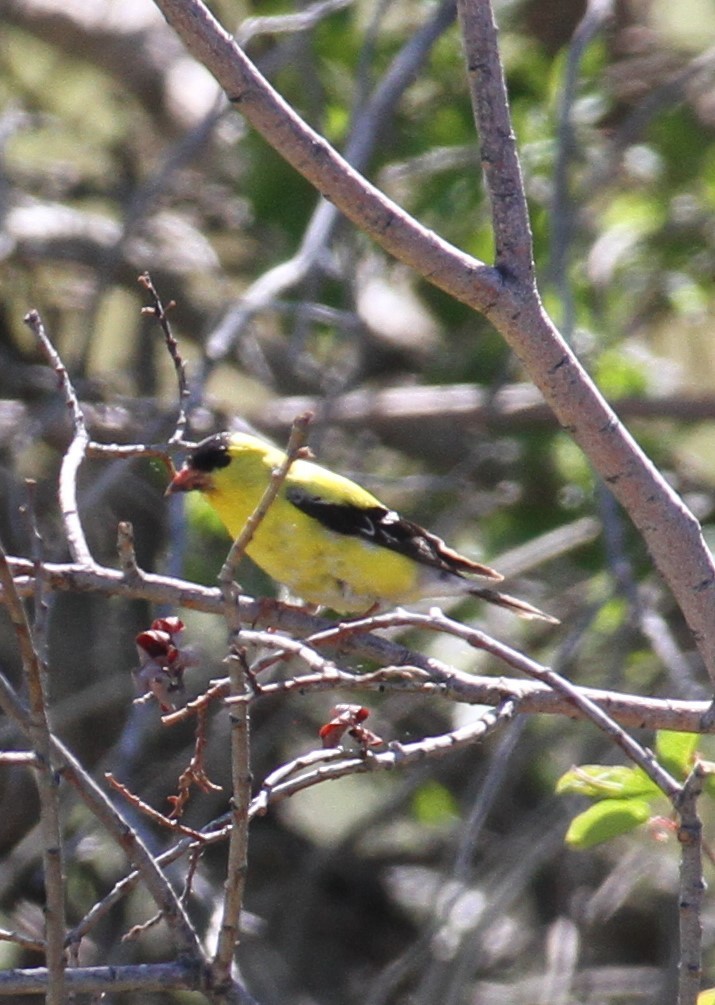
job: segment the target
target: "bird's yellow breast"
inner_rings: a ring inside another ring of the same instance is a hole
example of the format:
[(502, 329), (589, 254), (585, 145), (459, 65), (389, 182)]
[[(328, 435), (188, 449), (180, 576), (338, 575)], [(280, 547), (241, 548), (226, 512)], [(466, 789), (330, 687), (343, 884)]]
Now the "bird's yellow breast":
[[(407, 603), (421, 596), (415, 563), (404, 556), (359, 538), (331, 531), (292, 504), (285, 494), (291, 485), (308, 486), (324, 500), (346, 502), (361, 506), (381, 505), (372, 495), (354, 483), (331, 473), (309, 462), (298, 460), (293, 464), (277, 498), (269, 509), (245, 551), (270, 576), (307, 602), (324, 605), (343, 613), (364, 611), (378, 602)], [(237, 455), (226, 469), (217, 473), (208, 498), (232, 536), (238, 536), (263, 495), (274, 466), (281, 461), (267, 450), (264, 457)]]

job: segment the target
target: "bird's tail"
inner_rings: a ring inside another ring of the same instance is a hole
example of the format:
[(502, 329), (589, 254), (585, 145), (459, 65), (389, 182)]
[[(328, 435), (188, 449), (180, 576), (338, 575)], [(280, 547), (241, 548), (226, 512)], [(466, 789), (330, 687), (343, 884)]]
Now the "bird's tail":
[(540, 610), (527, 602), (490, 588), (472, 587), (468, 593), (495, 605), (511, 611), (521, 617), (527, 619), (540, 619), (552, 624), (560, 624), (558, 619)]

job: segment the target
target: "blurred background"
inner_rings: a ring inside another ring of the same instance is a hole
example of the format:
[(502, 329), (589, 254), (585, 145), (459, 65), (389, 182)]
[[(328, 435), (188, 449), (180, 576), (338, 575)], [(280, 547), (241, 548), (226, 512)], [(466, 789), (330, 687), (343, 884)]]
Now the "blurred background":
[[(21, 318), (37, 307), (75, 382), (95, 440), (158, 443), (173, 433), (178, 409), (174, 372), (136, 276), (148, 269), (170, 315), (190, 375), (190, 434), (196, 439), (243, 419), (282, 443), (297, 412), (314, 410), (311, 444), (321, 461), (349, 475), (462, 551), (509, 573), (508, 589), (563, 619), (558, 630), (464, 602), (451, 611), (583, 684), (679, 698), (708, 698), (706, 677), (679, 613), (632, 529), (488, 323), (394, 263), (335, 212), (226, 106), (210, 76), (188, 58), (149, 0), (4, 0), (0, 55), (0, 537), (9, 554), (31, 555), (25, 478), (36, 479), (35, 506), (47, 560), (68, 560), (56, 503), (57, 472), (71, 433), (63, 399)], [(245, 978), (261, 1004), (447, 1003), (671, 1002), (677, 949), (677, 849), (643, 831), (587, 853), (565, 850), (563, 835), (580, 802), (553, 795), (556, 779), (574, 763), (619, 760), (592, 726), (544, 717), (517, 723), (484, 745), (390, 777), (363, 776), (309, 790), (251, 826), (246, 932), (238, 955)], [(497, 3), (502, 49), (532, 215), (538, 275), (546, 305), (631, 430), (713, 536), (715, 379), (715, 7), (706, 0), (634, 0), (590, 7), (568, 0)], [(488, 262), (492, 254), (490, 222), (453, 7), (417, 0), (330, 0), (315, 5), (217, 0), (211, 8), (290, 103), (389, 195), (441, 236)], [(133, 707), (134, 636), (163, 611), (114, 598), (66, 594), (51, 600), (48, 641), (54, 728), (95, 774), (109, 770), (162, 811), (193, 748), (192, 727), (162, 728), (156, 706)], [(163, 500), (167, 471), (151, 461), (92, 461), (81, 468), (80, 507), (95, 559), (116, 567), (116, 521), (132, 520), (141, 566), (213, 584), (228, 540), (199, 510)], [(0, 928), (39, 931), (43, 899), (34, 787), (25, 769), (0, 772)], [(254, 783), (289, 758), (314, 748), (334, 695), (258, 700), (253, 711)], [(123, 857), (67, 797), (69, 917), (73, 924), (125, 873)], [(127, 944), (119, 936), (154, 912), (140, 890), (122, 902), (84, 942), (85, 964), (165, 959), (171, 951), (162, 925)], [(393, 693), (369, 698), (375, 731), (406, 742), (449, 730), (476, 713), (438, 699)], [(225, 625), (209, 616), (183, 612), (198, 664), (186, 677), (190, 697), (224, 671)], [(227, 717), (216, 710), (210, 724), (207, 766), (223, 793), (194, 796), (185, 821), (198, 827), (225, 810), (229, 780)], [(203, 932), (214, 924), (226, 849), (210, 850), (197, 874), (191, 910)], [(467, 671), (505, 673), (495, 661), (446, 638), (412, 632), (403, 641)], [(0, 616), (0, 666), (19, 683), (18, 652), (4, 615)], [(41, 957), (0, 942), (0, 966), (41, 965)], [(240, 579), (247, 591), (270, 595), (273, 585), (247, 566)], [(154, 849), (165, 847), (167, 835), (135, 821)], [(712, 906), (704, 916), (707, 959), (713, 962)], [(0, 721), (2, 748), (23, 745)]]

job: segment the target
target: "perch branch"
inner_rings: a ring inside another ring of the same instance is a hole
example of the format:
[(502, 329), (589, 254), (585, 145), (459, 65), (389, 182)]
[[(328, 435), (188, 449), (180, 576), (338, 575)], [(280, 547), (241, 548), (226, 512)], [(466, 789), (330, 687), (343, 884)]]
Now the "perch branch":
[[(543, 684), (523, 680), (461, 673), (448, 665), (375, 635), (351, 633), (344, 624), (332, 625), (298, 607), (241, 596), (237, 601), (242, 623), (284, 632), (312, 636), (313, 645), (339, 648), (342, 654), (373, 660), (383, 666), (401, 669), (415, 667), (426, 672), (446, 696), (469, 703), (497, 705), (508, 697), (518, 698), (520, 711), (532, 714), (556, 714), (582, 718), (577, 708)], [(122, 571), (100, 566), (90, 569), (74, 564), (43, 563), (47, 589), (60, 592), (93, 593), (185, 607), (192, 610), (223, 614), (224, 602), (220, 591), (178, 579), (140, 571), (138, 582), (127, 583)], [(715, 725), (702, 720), (712, 703), (708, 702), (646, 697), (609, 690), (583, 687), (579, 689), (623, 726), (707, 733), (715, 731)], [(26, 559), (9, 557), (18, 594), (31, 597), (34, 587), (34, 565)], [(358, 673), (350, 687), (355, 690), (379, 690), (385, 683), (367, 679), (364, 684)], [(313, 678), (315, 690), (325, 690), (335, 685), (325, 678)], [(421, 682), (398, 681), (396, 687), (421, 689)], [(288, 682), (261, 686), (263, 693), (286, 686)], [(3, 591), (0, 602), (6, 603)]]

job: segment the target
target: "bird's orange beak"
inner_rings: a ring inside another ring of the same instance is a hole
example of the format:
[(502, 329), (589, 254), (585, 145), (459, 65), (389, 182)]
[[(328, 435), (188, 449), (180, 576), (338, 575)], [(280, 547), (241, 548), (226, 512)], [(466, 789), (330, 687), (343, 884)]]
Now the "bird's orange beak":
[(164, 492), (166, 496), (180, 492), (187, 492), (195, 490), (199, 490), (206, 491), (210, 489), (212, 484), (211, 477), (207, 472), (200, 471), (191, 467), (182, 467), (174, 476)]

